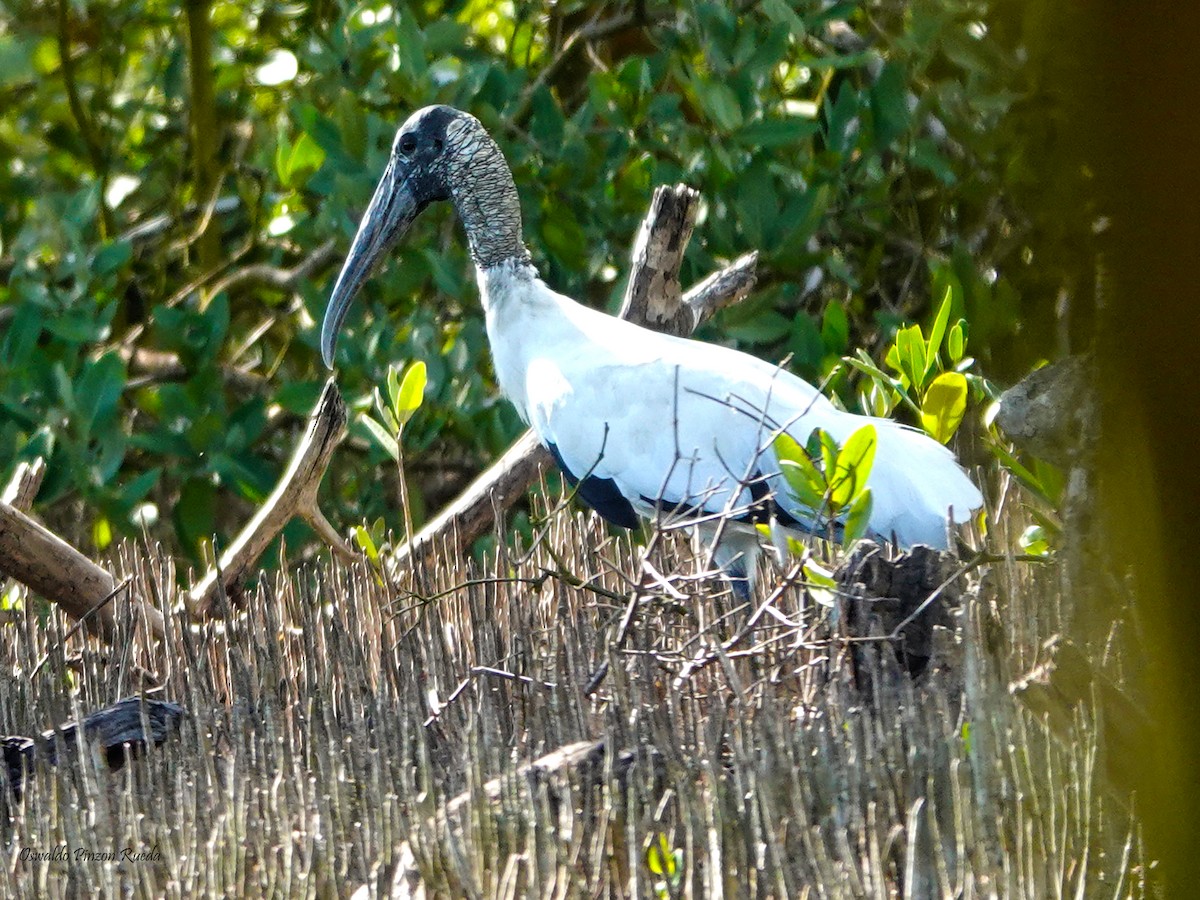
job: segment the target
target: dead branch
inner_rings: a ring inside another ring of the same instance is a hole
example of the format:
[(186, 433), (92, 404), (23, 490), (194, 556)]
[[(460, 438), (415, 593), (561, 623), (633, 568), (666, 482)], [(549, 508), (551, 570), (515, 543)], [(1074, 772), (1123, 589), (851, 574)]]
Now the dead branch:
[[(682, 294), (678, 272), (696, 217), (697, 192), (684, 185), (658, 187), (632, 250), (632, 269), (620, 315), (632, 322), (676, 334), (687, 335), (721, 308), (745, 299), (754, 284), (757, 252), (750, 252)], [(496, 509), (504, 510), (525, 493), (552, 460), (530, 430), (525, 432), (496, 463), (475, 479), (455, 501), (421, 529), (408, 544), (398, 548), (390, 563), (399, 566), (415, 555), (427, 556), (444, 541), (461, 548), (484, 534), (494, 521)]]
[(188, 592), (185, 601), (190, 612), (201, 619), (214, 615), (221, 592), (236, 593), (236, 587), (274, 538), (291, 519), (299, 514), (341, 559), (351, 561), (358, 558), (321, 513), (315, 496), (332, 454), (344, 434), (347, 420), (346, 406), (331, 378), (327, 383), (310, 418), (308, 428), (275, 490), (220, 558)]
[[(131, 386), (139, 386), (147, 382), (170, 382), (186, 380), (191, 373), (175, 353), (125, 345), (118, 351), (136, 377), (131, 380)], [(218, 367), (222, 378), (231, 386), (240, 392), (250, 394), (263, 393), (271, 383), (261, 375), (226, 364)]]
[[(52, 532), (9, 503), (0, 501), (0, 572), (19, 581), (48, 600), (58, 605), (74, 619), (87, 622), (88, 631), (108, 641), (113, 637), (115, 624), (112, 608), (106, 603), (115, 588), (115, 580), (110, 574)], [(156, 634), (162, 634), (161, 615), (156, 624)]]
[(22, 462), (18, 464), (8, 484), (0, 496), (0, 501), (24, 513), (29, 512), (46, 473), (46, 463), (44, 458), (40, 456), (31, 462)]
[(332, 238), (321, 244), (291, 268), (284, 268), (262, 263), (249, 265), (232, 271), (213, 284), (211, 291), (215, 294), (246, 283), (258, 283), (281, 290), (291, 290), (300, 282), (307, 279), (316, 271), (333, 260), (337, 253), (337, 241)]

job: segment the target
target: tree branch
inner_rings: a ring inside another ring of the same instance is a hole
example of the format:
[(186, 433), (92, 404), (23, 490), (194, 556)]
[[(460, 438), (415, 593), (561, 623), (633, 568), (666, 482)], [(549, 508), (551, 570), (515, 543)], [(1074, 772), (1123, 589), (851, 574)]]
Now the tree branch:
[[(0, 501), (0, 572), (21, 582), (40, 595), (58, 605), (74, 619), (86, 622), (89, 631), (109, 642), (115, 633), (114, 613), (109, 603), (116, 588), (112, 575), (30, 517), (7, 503)], [(163, 621), (158, 610), (143, 604), (142, 609), (155, 635), (163, 636)]]
[(316, 494), (332, 453), (344, 435), (347, 418), (346, 407), (331, 378), (312, 413), (305, 436), (297, 448), (284, 475), (270, 496), (220, 558), (186, 594), (185, 603), (190, 612), (198, 618), (210, 617), (218, 611), (217, 604), (222, 593), (235, 594), (242, 579), (274, 538), (291, 519), (298, 515), (304, 518), (344, 561), (353, 561), (358, 557), (337, 534), (321, 513), (316, 503)]

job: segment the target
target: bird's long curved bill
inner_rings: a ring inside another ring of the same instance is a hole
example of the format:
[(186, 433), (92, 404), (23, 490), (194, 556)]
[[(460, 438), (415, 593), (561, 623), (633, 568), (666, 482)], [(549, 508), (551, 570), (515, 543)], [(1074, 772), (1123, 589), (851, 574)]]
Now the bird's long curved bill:
[(419, 211), (405, 174), (393, 159), (389, 163), (364, 214), (353, 242), (334, 285), (321, 329), (320, 346), (325, 366), (334, 368), (334, 354), (338, 332), (356, 294), (372, 272), (382, 256), (408, 227)]

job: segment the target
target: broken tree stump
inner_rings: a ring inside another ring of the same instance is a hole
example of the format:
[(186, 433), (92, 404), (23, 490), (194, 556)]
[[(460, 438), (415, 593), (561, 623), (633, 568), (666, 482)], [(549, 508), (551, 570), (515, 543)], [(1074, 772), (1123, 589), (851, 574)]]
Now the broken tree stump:
[(869, 673), (875, 669), (866, 658), (874, 649), (884, 645), (892, 647), (897, 661), (910, 676), (920, 675), (926, 670), (934, 653), (934, 626), (955, 627), (948, 610), (958, 604), (961, 592), (957, 576), (961, 574), (961, 563), (951, 555), (920, 544), (891, 559), (881, 546), (871, 541), (859, 541), (849, 557), (833, 575), (838, 585), (840, 614), (845, 636), (852, 640), (852, 658), (859, 687), (868, 688)]

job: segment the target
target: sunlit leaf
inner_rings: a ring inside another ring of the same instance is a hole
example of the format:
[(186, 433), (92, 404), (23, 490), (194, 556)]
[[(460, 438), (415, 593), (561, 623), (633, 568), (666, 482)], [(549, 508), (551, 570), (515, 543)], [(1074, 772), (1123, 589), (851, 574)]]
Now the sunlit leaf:
[(926, 363), (924, 374), (927, 378), (936, 365), (938, 356), (949, 320), (952, 298), (952, 289), (948, 285), (936, 315), (926, 346)]
[(962, 358), (965, 351), (965, 340), (963, 328), (963, 323), (960, 319), (950, 330), (948, 340), (948, 353), (952, 364), (957, 365)]
[(775, 438), (773, 446), (783, 475), (793, 496), (800, 505), (813, 510), (819, 510), (823, 504), (826, 491), (825, 477), (813, 463), (807, 452), (785, 431)]
[(362, 423), (366, 426), (370, 434), (392, 459), (398, 461), (400, 456), (399, 447), (396, 439), (383, 425), (373, 418), (364, 414), (361, 418)]
[(418, 360), (410, 365), (404, 375), (398, 390), (393, 398), (393, 410), (401, 426), (405, 425), (422, 404), (427, 381), (427, 367), (424, 361)]
[(921, 420), (922, 427), (934, 438), (944, 444), (952, 438), (961, 423), (965, 412), (968, 393), (967, 379), (959, 372), (946, 372), (938, 376), (930, 385), (926, 392), (922, 403)]
[(846, 514), (843, 540), (847, 544), (859, 539), (867, 534), (873, 504), (872, 493), (869, 488), (864, 488), (855, 498)]
[(838, 453), (830, 482), (831, 502), (834, 509), (839, 510), (849, 504), (864, 488), (869, 478), (875, 456), (877, 441), (877, 433), (874, 425), (869, 424), (860, 428), (848, 437)]

